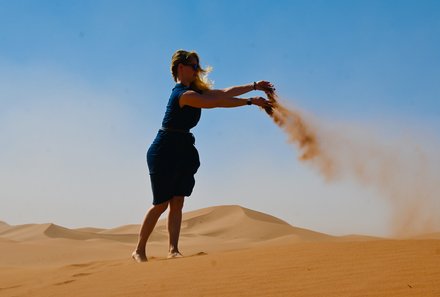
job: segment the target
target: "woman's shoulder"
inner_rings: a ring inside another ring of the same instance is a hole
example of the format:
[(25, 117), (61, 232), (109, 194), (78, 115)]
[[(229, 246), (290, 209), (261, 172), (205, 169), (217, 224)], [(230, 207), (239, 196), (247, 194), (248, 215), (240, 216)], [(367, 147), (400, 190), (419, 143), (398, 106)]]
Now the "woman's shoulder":
[(192, 89), (190, 87), (183, 85), (185, 84), (180, 83), (176, 83), (174, 87), (173, 86), (172, 91), (177, 91), (188, 90)]
[(183, 94), (189, 90), (191, 89), (181, 83), (177, 83), (173, 88), (168, 102), (168, 107), (173, 108), (179, 104), (178, 102), (182, 94)]
[(174, 94), (178, 94), (179, 96), (184, 93), (187, 92), (195, 92), (201, 94), (202, 92), (193, 87), (189, 86), (186, 86), (180, 83), (177, 83), (172, 90), (173, 95)]

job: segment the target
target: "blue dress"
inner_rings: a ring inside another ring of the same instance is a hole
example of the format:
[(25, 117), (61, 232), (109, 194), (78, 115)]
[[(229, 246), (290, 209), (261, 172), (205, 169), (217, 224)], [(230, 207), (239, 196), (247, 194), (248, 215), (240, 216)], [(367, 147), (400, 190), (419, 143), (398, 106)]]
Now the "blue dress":
[(199, 155), (197, 150), (194, 145), (195, 141), (194, 135), (188, 131), (197, 125), (201, 115), (201, 109), (188, 106), (180, 107), (179, 103), (179, 99), (182, 94), (190, 88), (178, 82), (172, 90), (167, 106), (164, 118), (162, 124), (162, 129), (158, 131), (157, 135), (148, 150), (147, 155), (147, 160), (152, 188), (154, 205), (168, 201), (174, 196), (190, 196), (193, 190), (195, 183), (194, 175), (197, 171), (200, 165)]

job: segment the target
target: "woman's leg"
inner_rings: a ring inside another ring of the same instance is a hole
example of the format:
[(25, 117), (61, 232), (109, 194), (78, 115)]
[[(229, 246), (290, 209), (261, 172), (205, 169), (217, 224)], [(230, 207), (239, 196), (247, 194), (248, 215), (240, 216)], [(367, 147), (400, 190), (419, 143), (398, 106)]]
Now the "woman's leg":
[(181, 256), (178, 247), (178, 243), (180, 232), (182, 217), (182, 211), (184, 203), (184, 196), (174, 196), (169, 202), (169, 206), (170, 206), (167, 224), (168, 228), (169, 236), (169, 257)]
[(152, 232), (158, 220), (161, 215), (168, 207), (169, 201), (156, 205), (153, 205), (148, 211), (145, 216), (139, 235), (138, 243), (136, 249), (132, 255), (135, 260), (139, 262), (143, 262), (147, 261), (146, 252), (146, 246), (148, 239)]

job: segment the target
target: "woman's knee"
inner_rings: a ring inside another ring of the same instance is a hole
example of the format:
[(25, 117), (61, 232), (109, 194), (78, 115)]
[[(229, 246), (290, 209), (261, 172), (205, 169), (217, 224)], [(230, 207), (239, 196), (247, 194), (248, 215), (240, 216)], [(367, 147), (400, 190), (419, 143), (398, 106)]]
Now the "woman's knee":
[(174, 196), (170, 201), (169, 206), (170, 204), (170, 211), (181, 210), (182, 210), (184, 203), (184, 196)]
[(162, 214), (164, 212), (165, 212), (168, 207), (169, 201), (164, 202), (159, 204), (153, 205), (152, 204), (151, 211), (155, 211), (154, 212)]

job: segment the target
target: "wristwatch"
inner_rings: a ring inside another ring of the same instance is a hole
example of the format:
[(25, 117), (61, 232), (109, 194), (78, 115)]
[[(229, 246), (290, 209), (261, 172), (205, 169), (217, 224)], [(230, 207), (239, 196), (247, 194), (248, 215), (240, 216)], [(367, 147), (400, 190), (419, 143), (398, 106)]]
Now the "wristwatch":
[(248, 98), (250, 99), (247, 99), (247, 105), (252, 105), (252, 98)]

